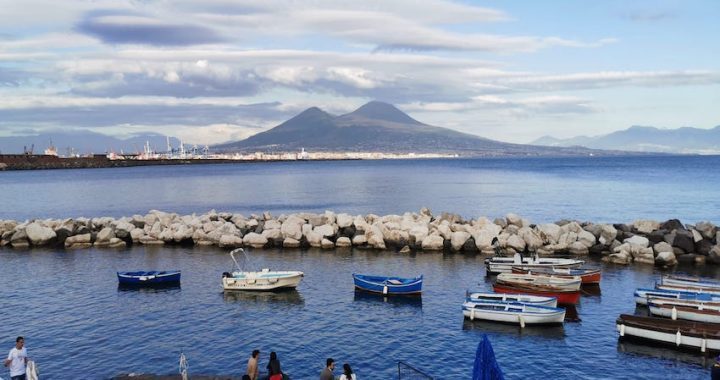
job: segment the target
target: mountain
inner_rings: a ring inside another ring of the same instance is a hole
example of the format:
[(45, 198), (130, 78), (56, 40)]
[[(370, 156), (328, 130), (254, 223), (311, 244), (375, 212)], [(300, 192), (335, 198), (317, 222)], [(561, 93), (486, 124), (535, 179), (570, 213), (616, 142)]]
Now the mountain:
[(544, 136), (530, 143), (532, 144), (559, 147), (582, 146), (595, 149), (612, 149), (639, 152), (654, 152), (692, 154), (720, 154), (720, 126), (710, 129), (705, 129), (686, 127), (675, 129), (662, 129), (644, 126), (633, 126), (628, 129), (598, 136), (582, 136), (566, 139), (559, 139), (548, 136)]
[(390, 104), (376, 101), (372, 101), (350, 113), (338, 116), (332, 115), (316, 107), (309, 108), (296, 116), (267, 131), (259, 133), (244, 140), (217, 145), (212, 149), (221, 152), (246, 152), (263, 151), (278, 152), (299, 151), (302, 147), (309, 151), (355, 151), (398, 153), (457, 153), (465, 155), (585, 155), (597, 152), (584, 148), (566, 148), (534, 146), (501, 142), (445, 128), (430, 126), (414, 119)]
[[(25, 146), (29, 149), (34, 144), (34, 154), (43, 154), (44, 150), (52, 144), (57, 148), (58, 154), (66, 156), (71, 148), (76, 154), (103, 153), (111, 151), (129, 153), (142, 152), (147, 141), (153, 150), (165, 152), (167, 144), (166, 136), (158, 134), (147, 134), (139, 135), (126, 139), (121, 139), (95, 132), (75, 130), (67, 131), (52, 131), (29, 135), (0, 137), (0, 154), (22, 154)], [(173, 147), (178, 147), (180, 141), (175, 138), (170, 138), (170, 142)]]

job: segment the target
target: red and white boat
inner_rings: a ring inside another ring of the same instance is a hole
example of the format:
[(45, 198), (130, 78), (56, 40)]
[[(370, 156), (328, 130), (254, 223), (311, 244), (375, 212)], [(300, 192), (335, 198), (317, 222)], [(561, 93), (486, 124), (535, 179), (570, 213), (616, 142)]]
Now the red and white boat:
[(557, 298), (557, 303), (559, 304), (574, 305), (578, 303), (580, 298), (580, 291), (568, 291), (552, 290), (535, 287), (520, 287), (496, 283), (493, 286), (494, 291), (498, 293), (519, 294), (528, 294), (533, 295), (553, 297)]
[(562, 278), (571, 278), (579, 276), (583, 285), (595, 284), (599, 284), (601, 279), (601, 269), (586, 269), (582, 268), (578, 269), (564, 268), (542, 268), (530, 269), (518, 266), (512, 266), (512, 273), (518, 274), (522, 274), (545, 275)]
[(494, 286), (494, 291), (499, 293), (522, 294), (527, 294), (545, 296), (556, 297), (558, 304), (575, 304), (579, 301), (580, 293), (581, 279), (577, 277), (569, 279), (544, 276), (538, 276), (527, 274), (519, 274), (501, 273), (498, 277)]

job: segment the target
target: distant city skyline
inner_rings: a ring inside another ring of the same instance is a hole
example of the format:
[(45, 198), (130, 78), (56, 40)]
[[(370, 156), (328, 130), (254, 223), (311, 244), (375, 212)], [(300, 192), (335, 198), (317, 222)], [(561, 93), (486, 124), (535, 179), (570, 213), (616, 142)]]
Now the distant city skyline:
[(27, 0), (22, 2), (0, 1), (2, 20), (0, 29), (0, 137), (61, 129), (82, 129), (121, 137), (152, 132), (175, 136), (191, 143), (210, 144), (238, 140), (268, 129), (313, 105), (334, 114), (346, 113), (371, 100), (388, 101), (421, 122), (507, 142), (527, 143), (545, 135), (563, 138), (585, 135), (602, 135), (638, 124), (672, 129), (687, 126), (708, 129), (720, 124), (720, 24), (720, 5), (715, 1), (605, 1), (601, 2), (525, 1), (328, 1), (298, 2), (278, 0), (137, 1), (69, 1)]

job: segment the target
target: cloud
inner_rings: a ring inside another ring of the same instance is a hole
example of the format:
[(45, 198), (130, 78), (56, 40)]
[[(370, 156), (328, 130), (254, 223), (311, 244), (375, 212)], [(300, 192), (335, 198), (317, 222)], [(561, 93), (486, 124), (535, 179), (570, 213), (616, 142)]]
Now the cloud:
[(720, 72), (704, 70), (682, 70), (680, 71), (611, 71), (549, 75), (538, 74), (504, 79), (502, 82), (509, 86), (527, 90), (554, 90), (600, 88), (628, 86), (650, 87), (665, 86), (700, 85), (720, 84)]
[(665, 10), (652, 10), (648, 9), (646, 10), (638, 10), (622, 13), (621, 17), (628, 20), (636, 22), (655, 22), (670, 19), (676, 18), (680, 15), (677, 11)]
[(586, 99), (566, 96), (545, 96), (518, 98), (517, 99), (490, 95), (473, 96), (468, 102), (446, 102), (428, 103), (416, 102), (403, 105), (402, 109), (410, 111), (425, 112), (451, 112), (456, 113), (460, 112), (495, 111), (504, 111), (509, 112), (516, 116), (535, 114), (582, 114), (600, 112), (599, 108)]
[(174, 23), (148, 16), (136, 14), (107, 14), (94, 12), (86, 15), (84, 19), (75, 26), (78, 31), (98, 38), (106, 43), (115, 44), (139, 44), (159, 46), (187, 46), (222, 42), (223, 40), (215, 31), (208, 27), (198, 25)]

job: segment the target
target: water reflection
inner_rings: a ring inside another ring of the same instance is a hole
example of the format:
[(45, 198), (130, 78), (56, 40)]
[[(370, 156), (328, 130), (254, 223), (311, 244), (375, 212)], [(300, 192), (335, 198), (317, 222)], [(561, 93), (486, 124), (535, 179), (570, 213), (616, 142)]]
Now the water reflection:
[(299, 305), (304, 305), (304, 299), (300, 293), (295, 289), (290, 289), (273, 292), (267, 291), (243, 291), (239, 290), (233, 291), (223, 291), (223, 300), (228, 303), (241, 302), (266, 303), (281, 303)]
[(549, 325), (527, 326), (523, 328), (515, 324), (509, 324), (478, 320), (463, 319), (462, 330), (467, 331), (472, 331), (480, 333), (489, 333), (513, 335), (521, 337), (538, 337), (550, 339), (564, 339), (565, 335), (563, 325)]
[(600, 284), (586, 284), (581, 287), (581, 295), (585, 297), (600, 297), (601, 295), (601, 289), (599, 285)]
[(354, 292), (354, 302), (375, 303), (385, 303), (400, 307), (404, 306), (422, 308), (422, 296), (418, 295), (410, 296), (389, 296), (361, 291), (356, 289)]
[(635, 341), (626, 337), (618, 340), (617, 351), (621, 353), (632, 355), (655, 358), (675, 362), (690, 363), (699, 365), (705, 368), (707, 368), (715, 362), (712, 359), (699, 352), (684, 351), (657, 345), (656, 343), (645, 344), (641, 341)]
[(180, 291), (181, 287), (179, 283), (173, 283), (171, 284), (145, 285), (143, 286), (122, 284), (118, 284), (117, 292), (126, 292), (149, 293), (171, 293), (176, 291)]
[(565, 317), (565, 321), (574, 322), (580, 322), (581, 320), (576, 305), (563, 305), (566, 311)]

